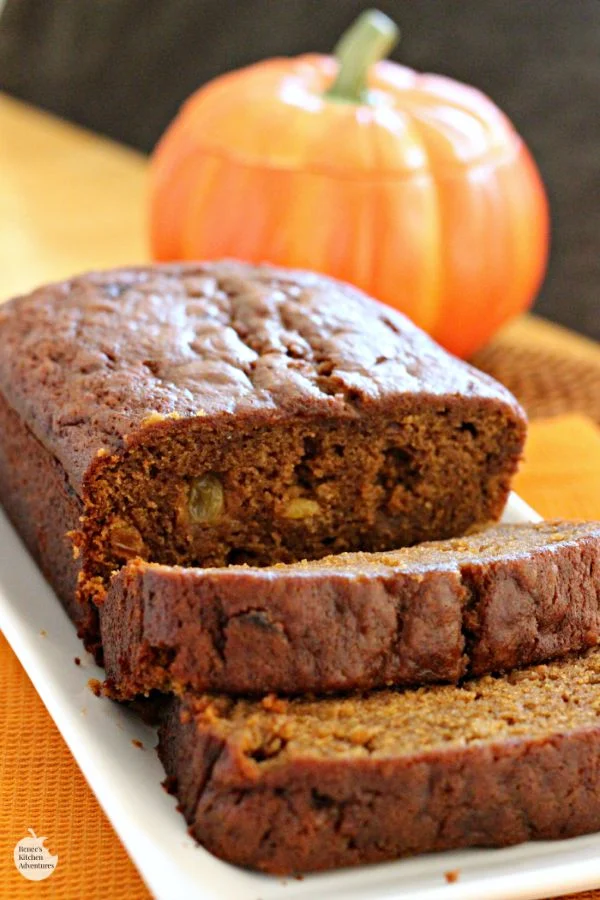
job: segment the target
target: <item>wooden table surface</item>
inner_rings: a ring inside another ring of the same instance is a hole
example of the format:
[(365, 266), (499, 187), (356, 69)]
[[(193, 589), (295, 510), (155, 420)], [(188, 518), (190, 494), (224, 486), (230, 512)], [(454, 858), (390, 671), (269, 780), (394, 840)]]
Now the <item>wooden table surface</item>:
[(4, 299), (48, 281), (70, 276), (83, 270), (144, 261), (147, 257), (145, 234), (145, 159), (141, 154), (91, 134), (0, 94), (0, 298)]
[[(70, 276), (84, 270), (145, 261), (148, 257), (145, 235), (145, 192), (146, 160), (140, 154), (77, 128), (0, 94), (0, 301), (48, 281)], [(505, 329), (494, 344), (496, 356), (506, 345), (528, 353), (559, 353), (598, 367), (600, 379), (600, 352), (596, 344), (532, 316), (525, 316)], [(583, 900), (600, 900), (600, 891), (577, 895)], [(495, 357), (486, 351), (483, 356), (488, 360)]]

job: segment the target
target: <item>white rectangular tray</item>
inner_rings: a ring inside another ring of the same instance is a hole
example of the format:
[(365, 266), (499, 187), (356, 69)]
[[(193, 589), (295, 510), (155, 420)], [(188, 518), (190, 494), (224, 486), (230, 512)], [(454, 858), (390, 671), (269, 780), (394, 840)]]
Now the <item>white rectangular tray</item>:
[[(95, 697), (86, 685), (91, 677), (102, 678), (102, 672), (83, 651), (70, 621), (0, 509), (0, 627), (16, 653), (151, 892), (160, 900), (295, 900), (300, 897), (321, 900), (437, 900), (535, 900), (600, 885), (600, 834), (554, 843), (531, 843), (508, 849), (455, 852), (313, 876), (299, 880), (260, 876), (223, 863), (195, 844), (187, 834), (183, 818), (175, 811), (175, 801), (159, 787), (164, 775), (153, 748), (157, 740), (154, 731), (118, 705)], [(514, 494), (510, 499), (503, 519), (515, 522), (540, 518)], [(56, 848), (60, 835), (51, 835), (52, 822), (30, 823), (49, 837)], [(447, 884), (443, 873), (459, 869), (459, 882)], [(145, 751), (133, 745), (132, 740), (142, 741)], [(74, 665), (75, 656), (82, 658), (82, 666)]]

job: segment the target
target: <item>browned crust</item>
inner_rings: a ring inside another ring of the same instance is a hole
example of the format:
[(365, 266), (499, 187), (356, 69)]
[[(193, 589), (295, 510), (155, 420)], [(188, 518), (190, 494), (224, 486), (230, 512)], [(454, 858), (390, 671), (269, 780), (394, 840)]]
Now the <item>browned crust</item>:
[(168, 776), (166, 786), (176, 795), (192, 835), (212, 853), (232, 863), (277, 874), (319, 870), (385, 861), (408, 855), (468, 847), (500, 847), (531, 840), (561, 839), (600, 830), (600, 728), (458, 748), (385, 759), (324, 759), (290, 761), (269, 776), (257, 777), (238, 750), (208, 726), (199, 726), (193, 717), (182, 715), (181, 702), (175, 699), (160, 732), (159, 754)]
[[(99, 611), (110, 695), (126, 699), (155, 689), (213, 691), (244, 694), (322, 692), (458, 680), (468, 674), (479, 675), (537, 663), (592, 647), (600, 639), (600, 526), (596, 524), (557, 523), (540, 526), (539, 544), (514, 558), (509, 551), (484, 552), (477, 561), (459, 562), (448, 553), (441, 567), (423, 571), (415, 553), (412, 571), (378, 565), (333, 569), (240, 569), (190, 570), (148, 566), (137, 560), (119, 573)], [(505, 526), (495, 531), (501, 549), (508, 536), (538, 534), (536, 526)]]
[(0, 500), (9, 517), (45, 576), (56, 592), (77, 628), (79, 636), (93, 643), (98, 632), (96, 610), (90, 605), (82, 605), (77, 601), (76, 596), (81, 560), (75, 557), (74, 549), (68, 534), (79, 527), (82, 504), (70, 486), (63, 467), (34, 436), (0, 392)]
[(498, 383), (447, 353), (402, 315), (350, 286), (318, 274), (226, 261), (159, 265), (87, 273), (64, 282), (47, 285), (0, 308), (0, 389), (31, 430), (62, 463), (75, 489), (81, 493), (100, 448), (116, 454), (146, 439), (149, 423), (174, 414), (186, 420), (200, 413), (216, 424), (233, 414), (239, 420), (283, 422), (310, 414), (353, 419), (357, 404), (380, 407), (419, 392), (438, 398), (466, 398), (504, 410), (515, 423), (524, 424), (524, 414), (512, 395)]

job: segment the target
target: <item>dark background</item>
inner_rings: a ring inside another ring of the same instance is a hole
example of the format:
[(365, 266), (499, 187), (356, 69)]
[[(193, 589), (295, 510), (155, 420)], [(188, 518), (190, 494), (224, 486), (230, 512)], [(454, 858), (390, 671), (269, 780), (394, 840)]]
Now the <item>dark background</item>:
[[(367, 4), (358, 0), (66, 0), (8, 0), (0, 21), (0, 88), (148, 152), (185, 97), (205, 81), (222, 72), (268, 56), (330, 50), (345, 27)], [(553, 249), (549, 272), (536, 311), (600, 339), (600, 9), (598, 0), (382, 0), (376, 5), (399, 22), (404, 37), (393, 58), (417, 68), (441, 72), (473, 84), (485, 91), (506, 111), (533, 150), (548, 188), (553, 216)]]

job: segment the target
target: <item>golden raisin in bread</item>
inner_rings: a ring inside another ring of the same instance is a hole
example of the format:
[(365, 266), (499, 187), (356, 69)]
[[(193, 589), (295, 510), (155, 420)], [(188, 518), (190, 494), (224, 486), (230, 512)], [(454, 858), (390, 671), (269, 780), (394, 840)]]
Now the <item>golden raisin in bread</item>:
[(108, 694), (125, 700), (154, 689), (180, 692), (187, 689), (246, 694), (320, 692), (458, 680), (463, 677), (501, 671), (569, 654), (596, 645), (600, 635), (600, 523), (549, 523), (499, 526), (469, 536), (382, 553), (347, 553), (310, 562), (264, 568), (236, 566), (211, 569), (184, 569), (133, 561), (114, 578), (106, 599), (99, 607)]
[[(238, 563), (265, 565), (360, 549), (374, 551), (460, 534), (499, 516), (524, 442), (525, 418), (514, 398), (493, 380), (448, 355), (403, 317), (348, 286), (317, 275), (229, 262), (151, 267), (90, 274), (40, 289), (0, 308), (0, 433), (1, 499), (47, 572), (49, 567), (43, 538), (34, 533), (36, 518), (52, 519), (52, 509), (41, 510), (48, 497), (27, 491), (41, 454), (46, 454), (82, 518), (74, 536), (80, 557), (79, 600), (84, 605), (103, 600), (110, 574), (134, 557), (168, 565), (222, 566)], [(15, 417), (29, 447), (19, 458), (6, 449), (6, 423)], [(80, 629), (90, 646), (97, 643), (92, 611), (81, 615)]]
[(168, 776), (167, 785), (176, 795), (192, 834), (212, 853), (230, 862), (274, 873), (290, 873), (370, 863), (420, 853), (468, 847), (506, 846), (529, 840), (566, 838), (600, 829), (600, 650), (583, 657), (522, 670), (500, 678), (488, 676), (456, 686), (434, 686), (401, 692), (390, 690), (335, 699), (283, 701), (272, 696), (256, 702), (211, 695), (188, 694), (173, 699), (160, 731), (159, 752)]

